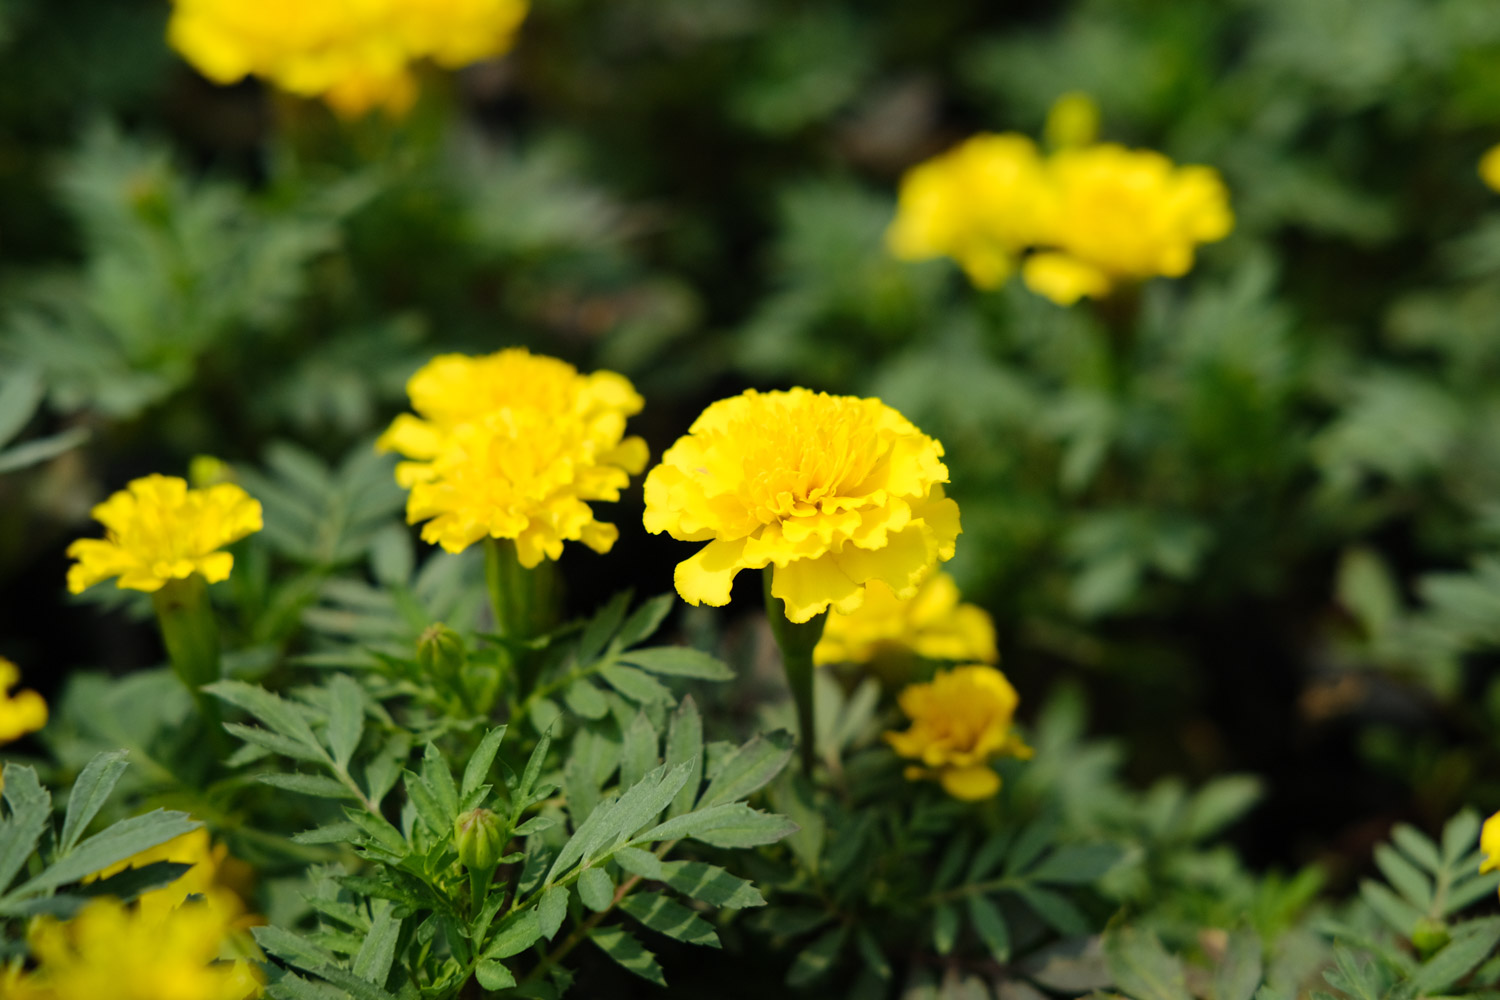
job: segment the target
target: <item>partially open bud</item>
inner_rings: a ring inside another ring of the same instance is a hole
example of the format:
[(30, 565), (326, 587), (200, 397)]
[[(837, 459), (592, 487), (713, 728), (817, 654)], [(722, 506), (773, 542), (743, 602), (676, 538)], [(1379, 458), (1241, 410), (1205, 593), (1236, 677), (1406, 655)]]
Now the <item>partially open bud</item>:
[(444, 678), (456, 677), (465, 662), (466, 656), (463, 640), (457, 632), (442, 623), (437, 623), (428, 627), (419, 638), (417, 645), (417, 658), (419, 666), (426, 675)]
[(455, 822), (454, 839), (460, 862), (470, 870), (489, 871), (495, 867), (502, 853), (504, 828), (499, 816), (492, 811), (484, 808), (476, 808), (460, 815)]

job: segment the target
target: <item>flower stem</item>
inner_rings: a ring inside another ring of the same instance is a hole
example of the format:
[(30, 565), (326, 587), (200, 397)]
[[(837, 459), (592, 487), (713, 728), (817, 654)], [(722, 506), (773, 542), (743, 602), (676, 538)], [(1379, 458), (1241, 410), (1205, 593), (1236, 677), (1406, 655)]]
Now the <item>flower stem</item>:
[(813, 651), (821, 638), (827, 616), (826, 610), (804, 623), (794, 623), (786, 617), (784, 602), (772, 595), (774, 566), (768, 565), (763, 572), (763, 588), (768, 621), (781, 652), (785, 671), (797, 711), (801, 760), (804, 773), (811, 775), (815, 757), (815, 735), (813, 693)]
[(521, 644), (547, 631), (552, 624), (553, 612), (552, 592), (554, 582), (550, 561), (544, 560), (531, 570), (521, 564), (513, 539), (487, 538), (485, 544), (486, 583), (497, 634), (508, 643), (505, 652), (514, 672), (519, 692), (524, 696), (534, 685), (534, 678), (527, 673), (528, 659)]
[(211, 742), (218, 743), (220, 738), (220, 718), (216, 703), (202, 693), (202, 687), (219, 679), (221, 675), (220, 648), (217, 621), (207, 594), (207, 583), (200, 574), (195, 573), (184, 579), (172, 579), (152, 594), (159, 627), (173, 670), (194, 698)]

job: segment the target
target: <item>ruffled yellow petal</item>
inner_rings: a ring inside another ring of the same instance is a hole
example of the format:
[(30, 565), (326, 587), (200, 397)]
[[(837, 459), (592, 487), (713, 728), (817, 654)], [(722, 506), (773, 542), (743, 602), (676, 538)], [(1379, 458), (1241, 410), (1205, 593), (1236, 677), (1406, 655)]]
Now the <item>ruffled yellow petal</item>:
[(909, 685), (898, 697), (899, 706), (912, 722), (905, 732), (887, 732), (884, 737), (898, 755), (921, 762), (922, 767), (908, 769), (907, 775), (915, 780), (936, 778), (951, 795), (968, 801), (992, 796), (999, 788), (999, 779), (988, 763), (997, 756), (1030, 757), (1031, 751), (1011, 728), (1019, 697), (1004, 675), (993, 667), (975, 664), (939, 672), (930, 683)]
[(1480, 849), (1485, 856), (1479, 870), (1484, 873), (1500, 869), (1500, 811), (1487, 818), (1481, 827), (1480, 844)]
[(1102, 298), (1111, 290), (1111, 279), (1104, 271), (1066, 253), (1044, 252), (1031, 255), (1023, 265), (1023, 277), (1029, 289), (1061, 306), (1071, 306), (1083, 297)]
[(938, 777), (943, 788), (953, 797), (966, 801), (979, 801), (992, 797), (999, 791), (1001, 784), (1000, 776), (991, 768), (986, 765), (944, 769)]
[(20, 670), (10, 661), (0, 656), (0, 743), (10, 742), (44, 727), (48, 718), (48, 708), (42, 696), (32, 690), (23, 690), (10, 695), (10, 690), (20, 682)]
[(1486, 151), (1479, 163), (1478, 172), (1484, 183), (1494, 191), (1500, 192), (1500, 143)]
[(959, 590), (952, 577), (940, 570), (930, 573), (915, 594), (908, 600), (898, 599), (889, 586), (877, 580), (867, 584), (864, 604), (849, 614), (830, 616), (814, 655), (815, 663), (875, 664), (893, 673), (913, 656), (936, 660), (995, 663), (998, 659), (994, 627), (989, 615), (975, 605), (961, 604)]

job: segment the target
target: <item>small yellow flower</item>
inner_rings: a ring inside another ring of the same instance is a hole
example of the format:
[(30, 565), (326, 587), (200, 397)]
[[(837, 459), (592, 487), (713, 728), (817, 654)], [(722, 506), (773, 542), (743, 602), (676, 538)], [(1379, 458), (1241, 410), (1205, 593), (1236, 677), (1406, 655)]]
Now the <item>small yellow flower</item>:
[(1087, 146), (1095, 141), (1099, 130), (1100, 114), (1098, 106), (1088, 94), (1074, 91), (1063, 94), (1054, 103), (1048, 114), (1044, 130), (1044, 135), (1048, 146), (1054, 150), (1059, 149)]
[(1226, 191), (1216, 171), (1202, 166), (1177, 166), (1159, 152), (1130, 150), (1112, 143), (1061, 150), (1050, 159), (1047, 167), (1055, 195), (1046, 202), (1051, 212), (1038, 245), (1054, 250), (1032, 259), (1023, 272), (1029, 288), (1066, 305), (1081, 296), (1105, 294), (1119, 282), (1182, 276), (1192, 267), (1196, 245), (1224, 238), (1234, 226)]
[(1500, 869), (1500, 812), (1497, 812), (1484, 821), (1481, 829), (1480, 842), (1480, 847), (1485, 857), (1480, 866), (1480, 872), (1485, 873)]
[(35, 971), (21, 977), (30, 996), (55, 1000), (244, 1000), (262, 995), (259, 973), (248, 961), (233, 958), (227, 945), (233, 932), (206, 903), (193, 901), (169, 908), (129, 906), (107, 896), (86, 904), (71, 920), (61, 921), (45, 916), (33, 921), (27, 938), (37, 965)]
[(914, 656), (935, 660), (995, 663), (998, 659), (994, 626), (988, 613), (976, 605), (960, 603), (959, 588), (951, 576), (943, 571), (933, 571), (910, 599), (901, 600), (880, 580), (868, 583), (864, 604), (852, 613), (830, 617), (814, 653), (814, 663), (882, 664), (902, 661)]
[(1500, 143), (1489, 149), (1481, 158), (1478, 169), (1480, 177), (1487, 186), (1500, 193)]
[(958, 506), (942, 492), (948, 477), (941, 446), (880, 400), (822, 394), (798, 388), (764, 394), (754, 390), (711, 404), (646, 477), (644, 526), (652, 533), (666, 532), (680, 540), (710, 543), (675, 569), (676, 590), (687, 603), (721, 606), (729, 601), (733, 579), (740, 570), (774, 565), (772, 595), (784, 602), (788, 620), (802, 624), (831, 607), (846, 614), (862, 605), (870, 581), (883, 581), (900, 598), (910, 598), (932, 565), (952, 557), (960, 526)]
[(897, 214), (888, 231), (887, 242), (892, 254), (903, 260), (920, 260), (946, 256), (956, 259), (976, 286), (987, 289), (998, 287), (1012, 274), (1018, 254), (1035, 240), (1047, 191), (1042, 161), (1031, 139), (1015, 134), (981, 134), (907, 172), (901, 182)]
[(118, 587), (154, 593), (172, 579), (185, 579), (199, 572), (210, 584), (228, 578), (233, 565), (233, 555), (220, 549), (262, 528), (262, 506), (237, 485), (226, 483), (201, 490), (190, 489), (182, 478), (152, 475), (135, 480), (94, 508), (91, 514), (106, 527), (106, 539), (78, 539), (66, 551), (76, 561), (68, 573), (68, 589), (76, 594), (104, 580), (119, 576)]
[(211, 81), (229, 85), (254, 74), (281, 89), (304, 97), (321, 97), (340, 114), (352, 118), (378, 108), (399, 115), (409, 108), (417, 95), (412, 65), (426, 58), (450, 69), (508, 52), (527, 9), (526, 0), (255, 0), (175, 0), (167, 40)]
[(409, 523), (425, 522), (422, 538), (455, 553), (486, 537), (515, 539), (518, 560), (527, 568), (561, 556), (564, 541), (580, 541), (599, 552), (608, 552), (619, 534), (614, 525), (596, 521), (586, 500), (616, 501), (632, 475), (642, 471), (649, 455), (640, 437), (623, 437), (627, 417), (641, 410), (642, 400), (625, 377), (606, 371), (583, 376), (565, 362), (512, 349), (483, 357), (444, 355), (433, 359), (410, 379), (408, 392), (418, 416), (401, 414), (376, 444), (383, 450), (399, 452), (411, 460), (397, 465), (397, 481), (410, 491), (407, 510)]
[(912, 721), (907, 732), (886, 732), (885, 738), (899, 755), (921, 762), (905, 769), (908, 780), (937, 779), (951, 796), (971, 802), (991, 797), (1000, 789), (1000, 778), (989, 764), (992, 759), (1005, 754), (1027, 759), (1033, 753), (1012, 729), (1013, 716), (1019, 696), (1001, 671), (987, 665), (967, 665), (938, 673), (931, 683), (909, 685), (898, 698), (901, 709)]
[(23, 690), (10, 695), (10, 689), (20, 682), (20, 672), (13, 662), (0, 656), (0, 744), (14, 741), (29, 733), (39, 730), (47, 723), (49, 709), (41, 695), (31, 690)]

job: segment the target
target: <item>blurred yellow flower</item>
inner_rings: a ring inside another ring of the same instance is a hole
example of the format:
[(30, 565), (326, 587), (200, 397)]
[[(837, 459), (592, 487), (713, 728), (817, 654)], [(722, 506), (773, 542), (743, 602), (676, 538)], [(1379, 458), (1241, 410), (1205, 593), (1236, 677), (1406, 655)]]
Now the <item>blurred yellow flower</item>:
[(899, 600), (887, 585), (877, 580), (868, 583), (864, 604), (847, 615), (830, 616), (813, 656), (816, 664), (842, 663), (867, 664), (874, 662), (898, 661), (916, 656), (934, 660), (995, 663), (998, 659), (994, 626), (988, 613), (976, 605), (960, 603), (960, 592), (954, 579), (943, 571), (933, 571), (910, 599)]
[(1500, 193), (1500, 143), (1489, 149), (1481, 158), (1478, 169), (1480, 177), (1487, 186)]
[(880, 400), (830, 395), (799, 388), (767, 393), (752, 391), (711, 404), (646, 477), (644, 524), (650, 532), (708, 544), (675, 569), (676, 590), (687, 603), (721, 606), (729, 601), (733, 579), (739, 570), (774, 565), (772, 595), (783, 601), (789, 621), (804, 623), (831, 607), (846, 614), (862, 605), (870, 581), (881, 580), (900, 598), (910, 598), (932, 565), (952, 557), (960, 529), (958, 505), (945, 497), (941, 484), (949, 480), (941, 446)]
[(1094, 142), (1099, 131), (1100, 113), (1097, 105), (1087, 93), (1074, 91), (1063, 94), (1054, 103), (1049, 112), (1044, 129), (1044, 136), (1049, 147), (1055, 149), (1085, 146)]
[(171, 908), (130, 906), (108, 896), (87, 903), (72, 919), (62, 921), (42, 916), (32, 923), (27, 939), (38, 967), (20, 978), (19, 996), (47, 1000), (244, 1000), (262, 995), (259, 971), (250, 963), (225, 952), (231, 929), (207, 903), (192, 901)]
[(1035, 240), (1046, 189), (1043, 163), (1032, 140), (1017, 134), (981, 134), (909, 170), (901, 182), (897, 213), (885, 237), (893, 254), (903, 260), (920, 260), (949, 255), (959, 263), (976, 286), (988, 289), (1000, 286), (1013, 272), (1017, 256)]
[(262, 506), (237, 485), (226, 483), (200, 490), (190, 489), (183, 479), (152, 474), (135, 480), (94, 508), (91, 514), (106, 527), (106, 539), (80, 539), (69, 547), (66, 554), (77, 561), (68, 572), (68, 589), (76, 594), (104, 580), (119, 576), (118, 587), (153, 592), (173, 579), (184, 579), (198, 572), (211, 584), (228, 578), (233, 565), (233, 556), (221, 548), (262, 528)]
[(40, 694), (31, 690), (24, 690), (11, 694), (9, 690), (20, 682), (20, 672), (14, 663), (0, 656), (0, 744), (14, 741), (29, 733), (39, 730), (47, 723), (48, 709), (45, 701)]
[(608, 552), (619, 534), (614, 525), (596, 521), (586, 500), (617, 501), (630, 476), (643, 470), (649, 455), (643, 440), (624, 436), (627, 417), (641, 410), (642, 400), (626, 378), (608, 371), (583, 376), (565, 362), (512, 348), (483, 358), (447, 354), (433, 359), (410, 379), (407, 390), (418, 415), (399, 415), (377, 443), (379, 449), (398, 452), (410, 460), (397, 465), (397, 481), (410, 492), (407, 509), (409, 523), (425, 522), (422, 538), (455, 553), (486, 537), (515, 539), (518, 560), (527, 568), (561, 556), (563, 541), (580, 541), (599, 552)]
[(339, 114), (352, 118), (379, 107), (397, 115), (408, 110), (416, 95), (416, 83), (410, 67), (424, 58), (451, 69), (508, 52), (527, 9), (527, 0), (255, 0), (175, 0), (167, 40), (212, 82), (231, 84), (253, 74), (283, 90), (305, 97), (323, 97)]
[(1485, 856), (1480, 866), (1480, 872), (1485, 873), (1500, 869), (1500, 812), (1497, 812), (1484, 821), (1481, 829), (1480, 840), (1480, 848)]
[(1138, 281), (1158, 276), (1179, 277), (1192, 267), (1196, 245), (1224, 238), (1234, 226), (1226, 191), (1216, 171), (1203, 166), (1176, 166), (1166, 156), (1148, 150), (1130, 150), (1112, 143), (1060, 150), (1049, 159), (1048, 172), (1054, 193), (1045, 203), (1050, 211), (1039, 246), (1054, 250), (1029, 259), (1023, 273), (1029, 287), (1065, 306), (1081, 296), (1105, 294), (1120, 281)]
[(1000, 789), (1000, 779), (989, 763), (996, 756), (1012, 755), (1026, 760), (1032, 753), (1011, 727), (1019, 696), (1001, 671), (987, 665), (966, 665), (938, 673), (930, 683), (914, 684), (903, 690), (898, 699), (901, 709), (913, 721), (906, 732), (887, 732), (885, 738), (899, 755), (921, 762), (906, 769), (906, 777), (912, 780), (937, 779), (951, 796), (971, 802), (991, 797)]
[(201, 827), (99, 871), (85, 881), (104, 879), (130, 868), (139, 868), (157, 862), (171, 862), (190, 865), (189, 869), (171, 883), (140, 895), (135, 904), (144, 917), (159, 917), (187, 902), (190, 896), (197, 896), (219, 924), (225, 927), (235, 927), (258, 922), (258, 918), (247, 916), (243, 899), (235, 886), (248, 880), (248, 866), (229, 856), (227, 845), (213, 843), (207, 830)]

